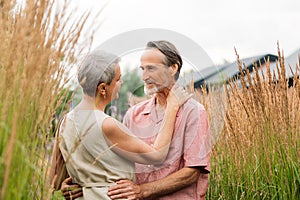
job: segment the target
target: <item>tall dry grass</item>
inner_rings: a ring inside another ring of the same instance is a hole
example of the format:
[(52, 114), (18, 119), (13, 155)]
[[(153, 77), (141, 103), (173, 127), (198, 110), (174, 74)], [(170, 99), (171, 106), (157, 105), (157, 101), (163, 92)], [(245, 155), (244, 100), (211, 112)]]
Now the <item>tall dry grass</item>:
[[(217, 105), (211, 101), (215, 95), (219, 96), (226, 95), (226, 104), (223, 100), (225, 108), (224, 129), (220, 131), (212, 151), (212, 165), (210, 181), (210, 185), (207, 199), (300, 199), (300, 80), (298, 75), (294, 75), (294, 80), (293, 87), (288, 87), (285, 67), (284, 62), (284, 58), (278, 49), (279, 58), (277, 68), (278, 76), (274, 76), (274, 73), (270, 69), (270, 63), (266, 64), (267, 71), (265, 75), (257, 66), (252, 76), (248, 73), (242, 63), (238, 62), (239, 69), (242, 74), (240, 81), (231, 82), (223, 88), (223, 92), (213, 92), (204, 96), (200, 101), (204, 103), (208, 109), (212, 122), (215, 120), (211, 113), (218, 113), (214, 110)], [(299, 74), (299, 66), (295, 66), (298, 72), (294, 71), (295, 74)]]
[(68, 73), (76, 60), (76, 56), (81, 52), (78, 42), (84, 25), (88, 17), (88, 13), (72, 21), (71, 13), (67, 11), (68, 1), (59, 2), (62, 6), (60, 10), (57, 6), (58, 1), (52, 0), (26, 0), (22, 1), (6, 0), (0, 0), (0, 7), (0, 105), (1, 118), (0, 127), (0, 193), (0, 199), (49, 199), (49, 184), (47, 178), (48, 169), (47, 146), (51, 138), (51, 122), (56, 109), (65, 95), (58, 96), (63, 90), (63, 86), (67, 81)]

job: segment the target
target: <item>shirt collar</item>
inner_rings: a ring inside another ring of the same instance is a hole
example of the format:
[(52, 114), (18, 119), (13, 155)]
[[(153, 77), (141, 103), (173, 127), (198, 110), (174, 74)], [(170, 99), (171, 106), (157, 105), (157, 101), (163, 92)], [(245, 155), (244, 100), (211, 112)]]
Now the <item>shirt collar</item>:
[(142, 114), (146, 115), (144, 114), (150, 114), (153, 108), (155, 108), (155, 96), (151, 97), (151, 99), (150, 97), (149, 102), (145, 107), (142, 113)]
[[(145, 107), (142, 113), (143, 115), (147, 115), (150, 114), (150, 119), (155, 122), (157, 123), (163, 120), (163, 115), (159, 116), (156, 115), (155, 104), (156, 104), (155, 101), (156, 103), (155, 95), (149, 99), (149, 101)], [(178, 117), (182, 111), (182, 108), (179, 108), (179, 110), (176, 115), (176, 117)]]

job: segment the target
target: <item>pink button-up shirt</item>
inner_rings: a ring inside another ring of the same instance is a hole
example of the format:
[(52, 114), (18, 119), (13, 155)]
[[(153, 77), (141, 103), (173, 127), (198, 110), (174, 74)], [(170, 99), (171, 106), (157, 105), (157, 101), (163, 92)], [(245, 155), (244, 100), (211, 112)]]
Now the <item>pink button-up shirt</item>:
[[(184, 167), (198, 167), (203, 166), (208, 173), (210, 170), (210, 152), (211, 148), (210, 143), (210, 138), (208, 117), (203, 105), (192, 99), (190, 99), (180, 108), (177, 114), (173, 136), (168, 155), (164, 163), (159, 165), (148, 165), (136, 164), (136, 179), (138, 184), (155, 181), (163, 178), (179, 170)], [(155, 107), (155, 97), (129, 108), (124, 118), (124, 124), (137, 136), (150, 145), (154, 143), (156, 136), (159, 131), (165, 112), (157, 113)], [(156, 199), (162, 200), (177, 199), (192, 200), (205, 199), (205, 195), (208, 187), (208, 174), (202, 173), (197, 182), (187, 187), (176, 192)]]

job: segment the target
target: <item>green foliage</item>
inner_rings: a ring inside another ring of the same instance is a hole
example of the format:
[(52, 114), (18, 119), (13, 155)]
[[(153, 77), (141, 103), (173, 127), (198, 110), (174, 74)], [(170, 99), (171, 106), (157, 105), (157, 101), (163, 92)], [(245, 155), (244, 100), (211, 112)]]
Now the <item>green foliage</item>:
[(54, 191), (53, 195), (52, 195), (50, 200), (65, 200), (65, 198), (63, 196), (61, 191)]
[[(69, 88), (64, 88), (60, 94), (59, 94), (57, 98), (57, 102), (59, 106), (58, 107), (56, 111), (56, 117), (58, 117), (59, 118), (63, 112), (64, 114), (64, 112), (69, 109), (69, 105), (74, 91), (72, 90), (67, 89)], [(58, 100), (59, 100), (61, 101), (58, 102)]]

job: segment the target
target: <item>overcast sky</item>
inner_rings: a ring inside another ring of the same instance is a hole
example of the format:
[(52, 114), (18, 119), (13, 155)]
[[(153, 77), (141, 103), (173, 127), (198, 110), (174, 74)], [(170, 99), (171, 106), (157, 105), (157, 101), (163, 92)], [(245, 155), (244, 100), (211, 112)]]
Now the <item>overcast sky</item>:
[[(97, 18), (95, 24), (103, 20), (103, 23), (94, 36), (93, 48), (97, 46), (106, 40), (121, 33), (143, 28), (159, 28), (166, 29), (180, 33), (193, 40), (204, 49), (215, 64), (221, 64), (224, 60), (231, 61), (235, 61), (236, 57), (234, 51), (235, 46), (241, 58), (267, 53), (277, 54), (277, 42), (278, 40), (286, 56), (300, 48), (300, 0), (287, 0), (283, 1), (277, 0), (210, 0), (206, 1), (198, 0), (111, 0)], [(95, 18), (95, 13), (99, 12), (106, 1), (96, 0), (74, 0), (71, 2), (79, 8), (78, 12), (91, 9), (93, 14), (92, 17)]]

